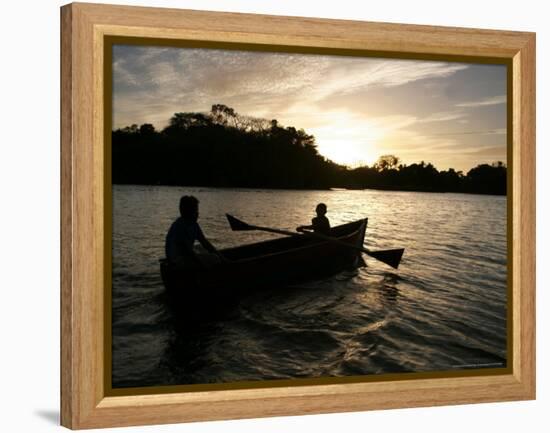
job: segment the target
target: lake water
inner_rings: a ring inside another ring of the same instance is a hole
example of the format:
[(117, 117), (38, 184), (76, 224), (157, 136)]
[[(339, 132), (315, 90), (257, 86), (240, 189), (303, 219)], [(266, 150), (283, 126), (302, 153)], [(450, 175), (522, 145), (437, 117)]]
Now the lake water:
[[(114, 185), (113, 190), (113, 278), (112, 297), (113, 387), (189, 384), (409, 372), (505, 367), (507, 314), (506, 197), (456, 194), (374, 191), (293, 191)], [(268, 290), (246, 297), (225, 316), (219, 320), (184, 329), (174, 326), (173, 313), (167, 306), (157, 260), (164, 256), (164, 242), (166, 231), (177, 216), (179, 199), (184, 194), (194, 194), (200, 201), (200, 222), (206, 236), (220, 249), (274, 237), (263, 232), (231, 232), (224, 215), (226, 211), (252, 224), (293, 230), (299, 225), (310, 223), (317, 202), (326, 202), (331, 226), (369, 217), (365, 246), (373, 250), (405, 247), (405, 253), (398, 271), (366, 256), (367, 267), (290, 289), (284, 288)]]

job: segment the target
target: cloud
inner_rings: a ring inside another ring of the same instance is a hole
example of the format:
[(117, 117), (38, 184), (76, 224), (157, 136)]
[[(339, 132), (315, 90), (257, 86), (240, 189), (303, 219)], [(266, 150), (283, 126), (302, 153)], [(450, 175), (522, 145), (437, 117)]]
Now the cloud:
[(213, 104), (223, 103), (243, 114), (279, 120), (281, 124), (304, 129), (315, 136), (321, 153), (337, 162), (353, 165), (353, 161), (373, 162), (379, 155), (387, 153), (397, 154), (406, 164), (423, 160), (432, 162), (439, 168), (468, 169), (482, 159), (505, 154), (506, 117), (500, 104), (506, 103), (505, 68), (481, 68), (471, 64), (461, 63), (284, 53), (270, 53), (224, 50), (126, 46), (118, 45), (113, 48), (113, 124), (115, 128), (133, 124), (152, 123), (158, 128), (164, 127), (175, 112), (206, 112)]
[[(351, 95), (371, 87), (394, 87), (429, 78), (446, 77), (466, 68), (466, 64), (437, 62), (283, 53), (269, 53), (222, 50), (116, 46), (114, 52), (113, 76), (116, 113), (115, 117), (121, 122), (141, 123), (150, 120), (154, 113), (151, 106), (165, 105), (161, 111), (207, 111), (213, 103), (223, 103), (249, 115), (262, 115), (273, 118), (306, 100), (312, 105), (333, 95)], [(129, 114), (138, 118), (130, 119)]]
[(429, 134), (432, 136), (465, 136), (469, 135), (476, 136), (499, 135), (507, 134), (505, 133), (507, 132), (506, 128), (499, 128), (495, 129), (480, 130), (472, 131), (469, 130), (439, 133), (435, 133)]
[(457, 107), (478, 107), (496, 105), (501, 104), (505, 104), (507, 100), (506, 95), (498, 95), (500, 96), (495, 96), (476, 101), (467, 102), (456, 104)]
[(436, 112), (438, 113), (433, 113), (423, 118), (417, 120), (418, 123), (443, 122), (454, 120), (461, 119), (466, 115), (464, 112)]
[(506, 149), (501, 146), (493, 146), (489, 147), (483, 146), (473, 148), (469, 151), (475, 155), (476, 157), (483, 156), (492, 157), (493, 160), (501, 160), (505, 159), (506, 155)]

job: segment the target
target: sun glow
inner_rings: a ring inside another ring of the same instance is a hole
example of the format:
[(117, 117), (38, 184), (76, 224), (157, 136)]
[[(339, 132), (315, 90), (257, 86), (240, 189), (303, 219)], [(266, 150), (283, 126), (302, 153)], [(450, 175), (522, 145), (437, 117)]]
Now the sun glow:
[(385, 135), (383, 129), (373, 122), (349, 112), (345, 111), (333, 111), (325, 113), (326, 123), (308, 129), (316, 138), (319, 153), (337, 163), (353, 167), (361, 165), (372, 165), (376, 160), (378, 156), (377, 144)]

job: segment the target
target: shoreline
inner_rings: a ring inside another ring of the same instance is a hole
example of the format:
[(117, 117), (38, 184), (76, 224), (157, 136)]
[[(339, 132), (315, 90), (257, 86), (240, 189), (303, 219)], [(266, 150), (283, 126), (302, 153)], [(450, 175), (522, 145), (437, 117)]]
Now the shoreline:
[(404, 187), (400, 188), (382, 187), (355, 188), (351, 187), (301, 188), (277, 187), (255, 186), (227, 186), (205, 185), (195, 185), (189, 184), (185, 185), (175, 184), (168, 184), (132, 183), (112, 183), (112, 185), (143, 186), (152, 186), (177, 187), (200, 188), (209, 188), (235, 190), (233, 189), (254, 190), (289, 191), (324, 191), (328, 192), (351, 191), (361, 191), (368, 190), (394, 192), (415, 192), (441, 194), (462, 194), (486, 196), (490, 196), (507, 197), (507, 194), (499, 194), (478, 192), (460, 191), (443, 191), (423, 189), (408, 188)]

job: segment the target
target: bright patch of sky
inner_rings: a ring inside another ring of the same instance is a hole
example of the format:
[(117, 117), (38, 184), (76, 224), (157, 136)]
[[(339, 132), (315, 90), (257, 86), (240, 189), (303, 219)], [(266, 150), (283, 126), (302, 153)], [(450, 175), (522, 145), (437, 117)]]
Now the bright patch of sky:
[(374, 163), (381, 154), (394, 154), (407, 164), (422, 161), (431, 162), (440, 170), (451, 168), (466, 171), (479, 164), (506, 160), (506, 65), (495, 65), (320, 55), (116, 45), (113, 49), (113, 128), (134, 124), (153, 123), (157, 129), (163, 128), (175, 112), (208, 112), (213, 104), (224, 104), (233, 108), (240, 114), (278, 120), (283, 126), (293, 126), (315, 136), (319, 152), (335, 162), (352, 166)]

